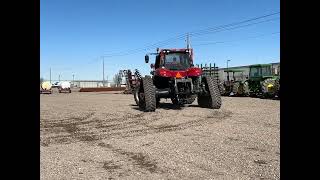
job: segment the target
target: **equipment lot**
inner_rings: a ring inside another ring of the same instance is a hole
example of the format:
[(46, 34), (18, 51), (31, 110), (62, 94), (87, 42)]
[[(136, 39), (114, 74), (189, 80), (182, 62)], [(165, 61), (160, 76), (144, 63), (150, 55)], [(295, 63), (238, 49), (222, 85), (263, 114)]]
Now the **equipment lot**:
[(135, 103), (133, 95), (119, 92), (73, 92), (71, 94), (57, 93), (40, 95), (41, 106), (40, 131), (40, 154), (41, 179), (280, 179), (280, 101), (274, 100), (245, 97), (222, 97), (222, 107), (218, 110), (207, 109), (198, 107), (197, 101), (180, 109), (175, 108), (171, 103), (170, 99), (161, 101), (160, 107), (154, 112), (143, 112), (139, 110)]

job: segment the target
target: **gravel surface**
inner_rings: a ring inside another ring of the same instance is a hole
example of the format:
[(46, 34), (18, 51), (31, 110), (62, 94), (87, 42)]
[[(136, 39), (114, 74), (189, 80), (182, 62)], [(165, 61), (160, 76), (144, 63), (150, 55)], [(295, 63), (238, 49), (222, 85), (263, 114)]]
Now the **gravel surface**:
[(170, 100), (163, 99), (159, 108), (154, 112), (141, 112), (135, 104), (133, 95), (126, 95), (119, 92), (100, 92), (61, 94), (55, 93), (50, 95), (41, 94), (40, 151), (41, 179), (280, 179), (280, 101), (245, 97), (222, 97), (222, 108), (218, 110), (207, 109), (198, 107), (197, 102), (182, 108), (176, 108), (172, 105)]

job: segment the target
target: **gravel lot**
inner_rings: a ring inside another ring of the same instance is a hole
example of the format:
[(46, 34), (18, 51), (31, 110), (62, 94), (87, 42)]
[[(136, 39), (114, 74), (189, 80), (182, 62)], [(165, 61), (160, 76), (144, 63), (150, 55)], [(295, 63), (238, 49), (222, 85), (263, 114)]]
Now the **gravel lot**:
[(207, 109), (198, 107), (196, 101), (191, 105), (177, 109), (172, 106), (170, 100), (162, 100), (161, 106), (154, 112), (141, 112), (135, 104), (133, 95), (126, 95), (119, 92), (93, 92), (87, 93), (73, 92), (69, 94), (62, 94), (56, 93), (49, 95), (40, 95), (41, 103), (40, 155), (41, 179), (280, 179), (280, 101), (254, 98), (222, 97), (222, 108), (218, 110)]

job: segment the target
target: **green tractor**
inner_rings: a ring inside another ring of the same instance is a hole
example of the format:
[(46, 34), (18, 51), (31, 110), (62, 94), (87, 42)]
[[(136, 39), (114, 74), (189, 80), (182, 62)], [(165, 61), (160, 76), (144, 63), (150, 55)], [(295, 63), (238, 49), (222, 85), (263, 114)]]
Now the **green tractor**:
[(275, 81), (276, 96), (279, 98), (280, 98), (280, 64), (278, 67), (278, 76)]
[(250, 96), (254, 96), (268, 98), (272, 98), (276, 96), (277, 92), (276, 81), (278, 77), (278, 76), (272, 74), (271, 64), (256, 64), (258, 65), (253, 65), (249, 66), (250, 70), (249, 74), (249, 78), (247, 81), (249, 88)]
[[(227, 96), (231, 95), (236, 96), (247, 96), (249, 93), (248, 83), (247, 83), (245, 78), (244, 80), (243, 74), (244, 70), (236, 69), (226, 69), (228, 70), (223, 71), (227, 73), (227, 81), (224, 81), (222, 85), (221, 86), (223, 90), (222, 91), (222, 95), (227, 95)], [(238, 78), (235, 77), (235, 73), (241, 73), (242, 75), (242, 77)], [(230, 74), (232, 74), (232, 80), (230, 80)]]

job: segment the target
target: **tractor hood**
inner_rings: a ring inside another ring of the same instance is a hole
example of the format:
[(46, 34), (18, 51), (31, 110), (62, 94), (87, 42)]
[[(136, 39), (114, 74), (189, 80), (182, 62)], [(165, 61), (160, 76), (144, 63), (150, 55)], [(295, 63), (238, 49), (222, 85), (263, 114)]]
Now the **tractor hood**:
[(202, 71), (201, 69), (196, 67), (192, 67), (185, 70), (171, 70), (164, 68), (159, 68), (155, 70), (155, 74), (156, 76), (169, 77), (183, 78), (184, 77), (193, 77), (202, 75)]

